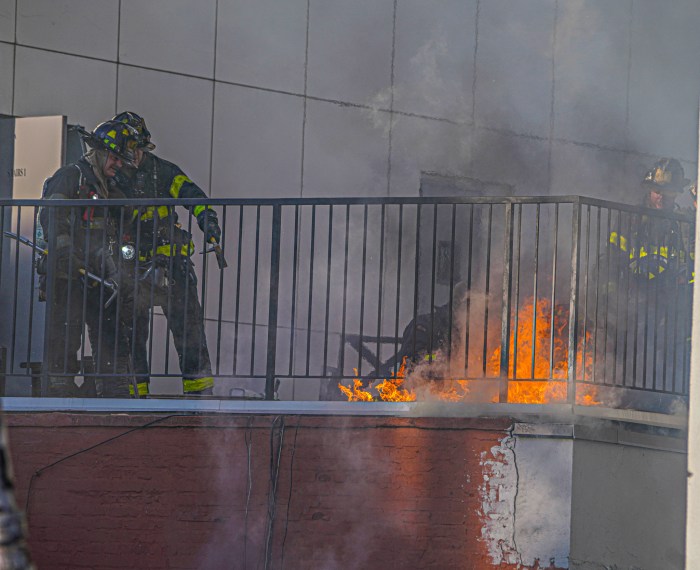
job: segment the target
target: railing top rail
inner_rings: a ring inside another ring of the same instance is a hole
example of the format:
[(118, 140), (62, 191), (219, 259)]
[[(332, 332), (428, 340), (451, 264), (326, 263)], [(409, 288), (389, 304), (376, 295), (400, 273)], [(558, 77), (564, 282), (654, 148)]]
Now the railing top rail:
[[(498, 197), (491, 196), (477, 197), (375, 197), (307, 198), (255, 199), (242, 198), (176, 199), (109, 199), (109, 206), (132, 206), (141, 207), (157, 205), (170, 206), (191, 206), (200, 205), (223, 206), (259, 206), (263, 207), (286, 206), (314, 206), (413, 205), (455, 204), (459, 205), (550, 204), (579, 204), (631, 213), (635, 213), (682, 221), (693, 221), (694, 217), (685, 213), (654, 210), (640, 206), (621, 203), (589, 197), (569, 195), (571, 196), (520, 196)], [(47, 201), (39, 199), (0, 199), (0, 207), (10, 206), (21, 207), (43, 207), (49, 205), (53, 207), (78, 207), (102, 205), (106, 206), (105, 202), (86, 199), (82, 200), (72, 199)]]
[[(537, 196), (497, 197), (485, 196), (483, 197), (349, 197), (335, 198), (331, 197), (313, 198), (269, 198), (265, 199), (249, 198), (214, 198), (202, 199), (198, 198), (178, 199), (169, 198), (137, 199), (110, 199), (109, 205), (133, 205), (137, 206), (166, 205), (182, 206), (206, 204), (215, 205), (237, 205), (256, 206), (297, 205), (303, 206), (316, 205), (372, 205), (393, 204), (397, 205), (438, 204), (506, 204), (521, 203), (526, 204), (549, 203), (571, 203), (578, 202), (582, 198), (577, 196)], [(37, 199), (0, 199), (0, 206), (46, 206), (48, 201)], [(66, 200), (51, 200), (50, 205), (55, 206), (64, 206), (95, 205), (95, 200), (64, 199)]]

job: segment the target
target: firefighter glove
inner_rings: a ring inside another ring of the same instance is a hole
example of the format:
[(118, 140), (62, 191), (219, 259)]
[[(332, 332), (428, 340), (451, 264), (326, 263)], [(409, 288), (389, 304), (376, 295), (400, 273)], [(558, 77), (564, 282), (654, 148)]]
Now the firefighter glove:
[(77, 278), (81, 276), (80, 269), (84, 268), (84, 261), (77, 255), (76, 255), (71, 247), (63, 247), (56, 250), (56, 268), (59, 275), (72, 278)]
[(216, 243), (220, 243), (221, 234), (221, 230), (218, 223), (218, 219), (216, 213), (210, 209), (206, 209), (198, 214), (197, 219), (198, 224), (203, 233), (207, 242), (209, 242), (213, 239)]

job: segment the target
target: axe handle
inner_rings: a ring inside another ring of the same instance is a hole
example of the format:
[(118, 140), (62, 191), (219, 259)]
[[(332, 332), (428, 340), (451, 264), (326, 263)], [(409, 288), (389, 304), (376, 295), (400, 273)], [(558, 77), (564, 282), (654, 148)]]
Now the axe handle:
[(218, 244), (214, 238), (210, 238), (210, 242), (213, 246), (219, 268), (223, 269), (227, 267), (227, 263), (224, 256), (223, 251), (219, 244)]

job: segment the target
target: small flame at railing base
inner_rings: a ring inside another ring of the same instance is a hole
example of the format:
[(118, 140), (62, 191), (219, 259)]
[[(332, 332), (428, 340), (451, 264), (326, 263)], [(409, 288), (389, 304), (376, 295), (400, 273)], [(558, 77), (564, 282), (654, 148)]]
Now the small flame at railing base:
[[(355, 378), (351, 387), (347, 387), (339, 383), (338, 387), (350, 401), (366, 401), (403, 402), (422, 401), (514, 403), (525, 404), (564, 404), (568, 402), (570, 387), (567, 382), (559, 380), (507, 380), (495, 379), (479, 380), (449, 379), (414, 382), (410, 374), (408, 378), (398, 377), (382, 380), (379, 384), (365, 388), (361, 379)], [(597, 387), (580, 383), (576, 387), (576, 405), (598, 406), (603, 404), (598, 400)], [(505, 402), (501, 399), (501, 387), (507, 381), (507, 398)], [(409, 385), (414, 384), (412, 389), (404, 387), (404, 383)]]

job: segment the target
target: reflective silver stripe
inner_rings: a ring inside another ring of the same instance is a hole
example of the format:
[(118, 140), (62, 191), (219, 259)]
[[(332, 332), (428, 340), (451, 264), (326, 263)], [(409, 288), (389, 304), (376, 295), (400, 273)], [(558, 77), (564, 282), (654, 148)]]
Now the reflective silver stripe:
[(48, 200), (59, 199), (59, 200), (62, 199), (62, 200), (69, 199), (69, 197), (60, 193), (55, 193), (57, 194), (53, 194), (47, 198)]
[(69, 235), (59, 235), (56, 239), (56, 246), (58, 249), (66, 247), (71, 247), (72, 245), (72, 241)]

